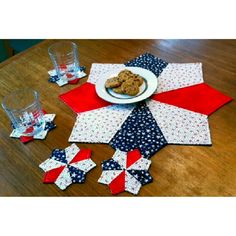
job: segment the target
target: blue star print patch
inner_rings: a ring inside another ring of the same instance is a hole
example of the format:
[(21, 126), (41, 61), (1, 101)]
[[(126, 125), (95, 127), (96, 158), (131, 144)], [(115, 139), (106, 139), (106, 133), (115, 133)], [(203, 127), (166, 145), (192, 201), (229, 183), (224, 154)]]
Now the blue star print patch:
[(132, 112), (115, 135), (110, 142), (111, 146), (116, 149), (127, 152), (136, 148), (140, 149), (141, 153), (145, 158), (149, 158), (158, 151), (162, 148), (167, 145), (167, 142), (151, 113), (149, 109), (144, 102), (137, 104), (137, 106)]
[(63, 149), (55, 149), (52, 151), (51, 158), (53, 159), (60, 162), (68, 164), (67, 163), (65, 150)]
[(68, 165), (70, 176), (72, 180), (72, 183), (84, 183), (85, 181), (85, 172), (70, 165)]
[(144, 170), (137, 170), (131, 169), (127, 171), (134, 177), (143, 185), (147, 184), (153, 181), (153, 179), (151, 175), (150, 175), (148, 171)]
[(105, 170), (122, 170), (121, 166), (115, 161), (112, 159), (108, 159), (110, 160), (103, 161), (102, 164), (102, 169)]
[(159, 76), (163, 70), (168, 64), (168, 63), (161, 59), (149, 53), (145, 53), (136, 58), (131, 60), (126, 63), (125, 62), (125, 66), (136, 67), (140, 67), (151, 71), (157, 76)]

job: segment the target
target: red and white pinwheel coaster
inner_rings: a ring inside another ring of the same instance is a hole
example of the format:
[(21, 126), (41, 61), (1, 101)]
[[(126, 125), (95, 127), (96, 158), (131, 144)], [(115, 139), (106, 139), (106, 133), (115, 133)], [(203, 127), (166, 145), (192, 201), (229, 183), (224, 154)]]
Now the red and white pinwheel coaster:
[[(18, 132), (17, 129), (13, 129), (12, 134), (11, 132), (10, 137), (15, 138), (19, 138), (22, 143), (27, 143), (33, 140), (38, 139), (42, 140), (45, 139), (49, 131), (57, 127), (53, 121), (55, 118), (56, 114), (46, 114), (44, 111), (44, 116), (45, 124), (44, 129), (40, 132), (32, 136), (25, 136)], [(32, 130), (30, 132), (34, 131), (33, 130), (33, 127), (28, 129)]]
[(61, 190), (65, 190), (70, 184), (75, 183), (84, 183), (86, 174), (97, 165), (91, 160), (91, 153), (92, 153), (90, 149), (81, 149), (74, 144), (73, 144), (68, 147), (64, 149), (54, 149), (52, 152), (51, 157), (38, 166), (45, 171), (43, 182), (46, 183), (55, 183)]
[(153, 180), (151, 176), (148, 171), (149, 167), (150, 167), (151, 161), (142, 157), (141, 152), (137, 149), (127, 152), (123, 152), (117, 149), (112, 158), (102, 162), (102, 168), (103, 172), (98, 181), (100, 183), (108, 185), (113, 195), (126, 191), (133, 194), (137, 194), (142, 186), (149, 183)]

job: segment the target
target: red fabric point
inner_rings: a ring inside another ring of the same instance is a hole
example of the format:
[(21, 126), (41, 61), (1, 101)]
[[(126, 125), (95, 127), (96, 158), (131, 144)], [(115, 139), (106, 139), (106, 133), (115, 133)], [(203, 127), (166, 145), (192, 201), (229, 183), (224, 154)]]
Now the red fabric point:
[(119, 175), (108, 185), (110, 189), (112, 194), (114, 195), (122, 192), (125, 191), (125, 171), (122, 171), (120, 175)]
[(165, 103), (196, 112), (207, 115), (211, 114), (224, 105), (233, 99), (223, 94), (217, 90), (204, 83), (191, 86), (157, 94), (153, 95), (151, 98), (157, 101)]
[(81, 149), (71, 161), (70, 164), (81, 161), (87, 159), (89, 159), (91, 156), (92, 151), (89, 149)]
[(33, 140), (34, 140), (33, 136), (22, 136), (21, 135), (20, 140), (22, 143), (27, 143)]
[(142, 155), (141, 154), (139, 150), (140, 149), (134, 149), (133, 151), (129, 151), (127, 154), (127, 161), (126, 168), (130, 167), (130, 166), (136, 162), (136, 161), (140, 159)]
[(42, 111), (44, 115), (48, 113), (46, 111), (42, 109)]
[(78, 78), (77, 78), (73, 80), (68, 80), (68, 83), (71, 84), (77, 84), (80, 79)]
[(67, 78), (72, 78), (74, 76), (72, 74), (68, 73), (66, 74)]
[(66, 93), (60, 95), (59, 98), (69, 106), (76, 113), (88, 111), (111, 105), (111, 104), (105, 101), (99, 97), (96, 93), (95, 89), (95, 85), (94, 85), (90, 83), (86, 83)]
[(62, 64), (59, 66), (61, 70), (66, 70), (67, 68), (66, 64)]
[(45, 173), (43, 181), (45, 183), (54, 183), (57, 179), (58, 177), (64, 169), (65, 167), (66, 166), (62, 166), (48, 171), (46, 172)]

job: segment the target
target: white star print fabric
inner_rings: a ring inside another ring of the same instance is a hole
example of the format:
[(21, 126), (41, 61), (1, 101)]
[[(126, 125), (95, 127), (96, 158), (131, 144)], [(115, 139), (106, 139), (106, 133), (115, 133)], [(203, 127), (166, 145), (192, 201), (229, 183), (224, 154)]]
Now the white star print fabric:
[(207, 145), (211, 145), (211, 140), (209, 127), (208, 120), (207, 116), (205, 115), (180, 108), (170, 105), (151, 100), (147, 102), (147, 104), (163, 134), (169, 144), (178, 144)]
[(169, 63), (165, 69), (163, 71), (158, 78), (159, 84), (157, 89), (155, 93), (159, 93), (177, 89), (193, 85), (198, 84), (203, 82), (202, 65), (202, 63)]
[(134, 109), (134, 105), (113, 105), (78, 114), (77, 119), (74, 126), (71, 134), (69, 138), (69, 142), (77, 142), (108, 143), (112, 138), (132, 111)]
[(89, 82), (95, 84), (103, 74), (108, 73), (110, 71), (114, 70), (119, 69), (121, 70), (125, 68), (125, 65), (123, 64), (107, 64), (97, 63), (93, 63), (91, 68), (89, 77), (87, 82)]
[(125, 191), (129, 192), (133, 194), (137, 194), (142, 186), (151, 182), (152, 182), (152, 178), (148, 171), (149, 167), (150, 167), (151, 161), (145, 158), (143, 158), (139, 150), (135, 148), (135, 150), (127, 152), (123, 152), (119, 150), (116, 151), (111, 159), (102, 162), (102, 167), (103, 171), (98, 181), (100, 183), (108, 185), (112, 193), (113, 194), (117, 194)]

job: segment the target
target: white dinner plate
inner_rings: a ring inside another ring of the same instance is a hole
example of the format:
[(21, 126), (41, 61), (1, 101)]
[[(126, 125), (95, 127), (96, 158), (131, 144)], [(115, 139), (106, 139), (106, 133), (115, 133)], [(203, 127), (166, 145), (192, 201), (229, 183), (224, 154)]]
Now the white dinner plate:
[[(120, 69), (110, 71), (101, 75), (96, 84), (96, 91), (99, 97), (109, 102), (117, 104), (126, 104), (135, 103), (143, 100), (149, 97), (156, 91), (158, 84), (158, 78), (151, 71), (138, 67), (126, 67), (123, 69)], [(143, 77), (144, 81), (144, 83), (139, 87), (140, 91), (137, 95), (133, 96), (115, 93), (112, 89), (108, 89), (105, 87), (105, 83), (107, 79), (114, 77), (118, 75), (120, 71), (121, 71), (125, 69), (127, 69), (131, 71), (131, 72), (139, 75)]]

